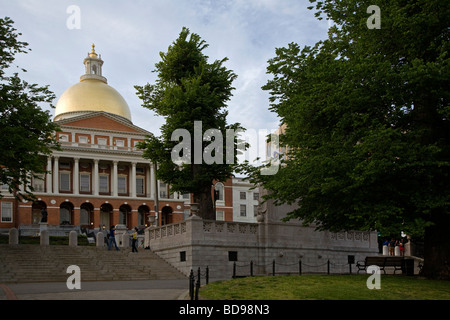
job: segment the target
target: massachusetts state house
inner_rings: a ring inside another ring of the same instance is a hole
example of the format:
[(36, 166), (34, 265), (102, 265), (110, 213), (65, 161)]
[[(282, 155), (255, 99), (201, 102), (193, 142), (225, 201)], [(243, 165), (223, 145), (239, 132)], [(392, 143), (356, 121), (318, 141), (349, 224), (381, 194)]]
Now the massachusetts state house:
[[(112, 225), (122, 224), (131, 229), (137, 226), (144, 227), (149, 225), (149, 217), (155, 217), (155, 224), (160, 225), (178, 222), (188, 217), (190, 213), (191, 194), (170, 193), (170, 186), (155, 179), (155, 166), (142, 157), (142, 151), (136, 148), (136, 144), (142, 141), (151, 133), (133, 124), (129, 106), (122, 96), (107, 83), (107, 79), (102, 74), (103, 61), (93, 48), (84, 60), (85, 74), (80, 77), (80, 81), (66, 90), (59, 99), (56, 105), (54, 121), (61, 127), (57, 134), (62, 150), (53, 152), (52, 156), (47, 158), (47, 173), (32, 181), (36, 201), (21, 202), (14, 199), (5, 185), (0, 187), (3, 197), (0, 201), (0, 229), (19, 228), (23, 234), (38, 232), (43, 210), (47, 212), (47, 221), (50, 234), (57, 234), (75, 229), (107, 229)], [(219, 197), (216, 203), (216, 214), (218, 220), (254, 219), (253, 201), (257, 205), (257, 197), (247, 188), (239, 191), (240, 202), (243, 198), (252, 199), (234, 210), (237, 217), (233, 218), (233, 178), (226, 182), (216, 184), (215, 188), (219, 191)]]

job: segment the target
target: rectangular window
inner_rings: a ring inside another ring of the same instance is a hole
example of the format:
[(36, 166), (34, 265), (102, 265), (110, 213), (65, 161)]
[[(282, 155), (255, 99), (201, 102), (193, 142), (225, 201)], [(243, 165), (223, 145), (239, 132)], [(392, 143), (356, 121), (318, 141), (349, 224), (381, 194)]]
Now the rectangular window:
[(100, 149), (106, 149), (107, 141), (107, 139), (105, 138), (98, 138), (97, 141)]
[(13, 212), (13, 203), (11, 202), (2, 202), (1, 205), (1, 222), (7, 223), (11, 223), (12, 222)]
[(245, 200), (246, 198), (246, 192), (240, 192), (240, 198), (241, 200)]
[(61, 172), (60, 175), (60, 185), (59, 187), (60, 191), (71, 191), (70, 186), (70, 173), (68, 172)]
[(99, 178), (99, 192), (102, 193), (109, 193), (109, 176), (107, 175), (100, 175)]
[(83, 144), (87, 144), (88, 142), (88, 137), (84, 136), (79, 136), (79, 143)]
[(159, 186), (160, 198), (168, 198), (167, 189), (167, 185), (165, 183), (161, 182), (160, 182)]
[(71, 167), (69, 162), (60, 162), (59, 164), (59, 168), (62, 169), (70, 169)]
[(245, 211), (247, 211), (246, 206), (245, 204), (241, 204), (240, 207), (240, 216), (243, 217), (247, 216), (247, 212)]
[(141, 174), (145, 174), (145, 168), (141, 167), (136, 167), (136, 173)]
[(116, 140), (116, 146), (119, 147), (124, 147), (125, 141), (123, 140)]
[(118, 192), (119, 194), (123, 194), (127, 193), (127, 177), (125, 176), (119, 176), (118, 179)]
[(238, 261), (238, 252), (236, 251), (228, 251), (228, 257), (229, 261)]
[(145, 189), (144, 178), (142, 177), (136, 177), (136, 194), (139, 195), (144, 195), (145, 193)]
[(186, 251), (181, 251), (180, 254), (180, 262), (182, 262), (186, 261)]
[(216, 211), (216, 220), (219, 221), (223, 221), (225, 220), (224, 211)]
[(80, 191), (83, 192), (90, 192), (90, 174), (80, 174)]
[(259, 201), (259, 194), (260, 193), (257, 192), (253, 193), (253, 200)]
[(45, 192), (45, 181), (44, 174), (37, 174), (36, 177), (33, 178), (33, 188), (35, 192)]

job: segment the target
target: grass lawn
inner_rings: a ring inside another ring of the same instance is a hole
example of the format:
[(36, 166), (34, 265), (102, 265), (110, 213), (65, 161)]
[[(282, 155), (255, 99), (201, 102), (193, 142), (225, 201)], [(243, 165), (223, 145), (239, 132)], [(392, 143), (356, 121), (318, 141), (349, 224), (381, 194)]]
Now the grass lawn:
[(250, 277), (210, 283), (200, 289), (200, 298), (206, 300), (450, 300), (450, 281), (428, 280), (421, 278), (398, 275), (381, 275), (381, 289), (368, 289), (366, 284), (370, 275), (310, 275), (266, 277)]

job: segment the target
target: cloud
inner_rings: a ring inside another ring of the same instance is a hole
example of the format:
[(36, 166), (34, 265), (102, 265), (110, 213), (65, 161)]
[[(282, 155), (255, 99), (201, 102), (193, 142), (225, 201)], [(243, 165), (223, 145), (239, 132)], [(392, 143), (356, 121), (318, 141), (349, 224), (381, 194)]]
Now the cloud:
[[(229, 122), (239, 122), (249, 129), (270, 129), (278, 125), (277, 115), (269, 111), (268, 93), (260, 89), (270, 77), (266, 73), (267, 61), (275, 55), (275, 48), (287, 46), (292, 41), (302, 45), (311, 45), (325, 37), (328, 25), (315, 19), (313, 13), (306, 9), (309, 4), (307, 0), (229, 0), (225, 1), (209, 0), (133, 0), (129, 1), (109, 0), (22, 0), (18, 1), (0, 0), (1, 13), (12, 18), (18, 31), (23, 33), (22, 40), (29, 42), (32, 53), (16, 57), (17, 64), (28, 70), (25, 80), (42, 85), (48, 84), (58, 97), (69, 87), (78, 81), (84, 71), (83, 60), (93, 42), (104, 61), (103, 74), (108, 78), (108, 83), (121, 93), (130, 106), (134, 123), (147, 130), (157, 133), (164, 120), (142, 107), (133, 86), (155, 81), (154, 66), (160, 59), (159, 52), (165, 52), (170, 44), (176, 39), (183, 26), (200, 35), (209, 45), (205, 52), (213, 60), (229, 57), (225, 65), (239, 76), (234, 83), (235, 90), (229, 104)], [(69, 5), (78, 5), (81, 12), (81, 30), (69, 30), (65, 24), (68, 17), (66, 10)]]

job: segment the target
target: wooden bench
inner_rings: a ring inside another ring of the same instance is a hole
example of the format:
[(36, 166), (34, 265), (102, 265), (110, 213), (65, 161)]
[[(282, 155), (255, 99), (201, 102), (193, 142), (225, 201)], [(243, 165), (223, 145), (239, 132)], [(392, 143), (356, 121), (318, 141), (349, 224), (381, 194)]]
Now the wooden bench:
[(397, 270), (402, 270), (404, 265), (404, 258), (402, 257), (387, 257), (373, 256), (371, 257), (366, 257), (364, 261), (358, 261), (356, 265), (358, 267), (358, 271), (357, 273), (362, 270), (366, 270), (368, 266), (374, 265), (378, 266), (386, 275), (386, 271), (385, 268), (388, 267), (394, 267), (394, 275)]

